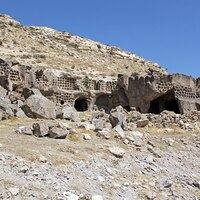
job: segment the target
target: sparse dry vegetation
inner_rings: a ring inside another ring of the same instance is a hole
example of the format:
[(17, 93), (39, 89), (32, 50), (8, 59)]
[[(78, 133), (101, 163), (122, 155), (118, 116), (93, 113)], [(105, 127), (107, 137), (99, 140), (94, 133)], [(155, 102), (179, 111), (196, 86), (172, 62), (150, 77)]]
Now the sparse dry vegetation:
[[(101, 44), (87, 39), (72, 35), (68, 33), (57, 32), (54, 30), (44, 27), (25, 27), (15, 23), (5, 17), (6, 18), (1, 17), (0, 20), (7, 24), (2, 29), (3, 34), (0, 35), (0, 50), (1, 58), (8, 60), (12, 59), (21, 63), (40, 66), (66, 69), (71, 70), (75, 67), (79, 69), (83, 68), (81, 73), (86, 72), (86, 74), (97, 74), (106, 73), (106, 75), (116, 75), (116, 73), (125, 73), (130, 75), (133, 72), (143, 74), (148, 72), (148, 68), (151, 68), (162, 73), (166, 73), (164, 69), (159, 69), (157, 64), (145, 61), (140, 57), (129, 58), (128, 55), (132, 56), (131, 53), (124, 52), (119, 49)], [(5, 38), (9, 38), (9, 40), (5, 40), (2, 46), (2, 42)], [(47, 52), (49, 56), (45, 56)], [(122, 55), (127, 54), (127, 57)]]

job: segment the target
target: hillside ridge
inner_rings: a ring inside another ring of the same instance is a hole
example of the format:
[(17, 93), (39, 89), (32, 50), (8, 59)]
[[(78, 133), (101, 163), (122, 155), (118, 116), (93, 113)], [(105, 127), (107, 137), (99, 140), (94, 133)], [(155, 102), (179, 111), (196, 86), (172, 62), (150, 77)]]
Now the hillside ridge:
[(130, 75), (134, 73), (144, 75), (150, 72), (149, 70), (162, 74), (167, 74), (166, 70), (162, 68), (156, 63), (145, 60), (145, 59), (130, 52), (124, 51), (118, 47), (105, 45), (86, 38), (84, 38), (65, 32), (60, 32), (50, 28), (41, 26), (42, 27), (34, 26), (24, 26), (9, 16), (0, 14), (0, 52), (1, 58), (10, 61), (15, 61), (26, 65), (65, 69), (72, 72), (73, 70), (85, 72), (89, 74), (101, 74), (112, 75), (123, 74)]

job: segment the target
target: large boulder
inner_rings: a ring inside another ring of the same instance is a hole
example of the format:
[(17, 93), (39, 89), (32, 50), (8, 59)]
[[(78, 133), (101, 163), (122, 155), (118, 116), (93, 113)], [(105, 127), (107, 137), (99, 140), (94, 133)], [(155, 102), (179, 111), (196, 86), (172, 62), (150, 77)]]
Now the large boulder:
[(17, 133), (29, 135), (33, 135), (37, 137), (48, 137), (56, 139), (65, 139), (69, 132), (64, 126), (61, 127), (59, 123), (53, 121), (49, 122), (45, 121), (41, 121), (33, 123), (31, 127), (27, 126), (28, 127), (24, 126), (20, 127), (16, 130)]
[(11, 117), (14, 117), (13, 108), (12, 109), (12, 104), (8, 104), (0, 103), (0, 110), (2, 110), (3, 111)]
[(111, 110), (109, 118), (110, 122), (112, 125), (112, 127), (116, 127), (117, 125), (121, 126), (124, 130), (127, 130), (126, 114), (126, 112), (123, 108), (122, 106), (117, 106), (117, 107)]
[(119, 158), (122, 158), (123, 157), (125, 153), (125, 149), (118, 147), (110, 147), (109, 150), (113, 155)]
[(136, 111), (130, 111), (128, 114), (127, 121), (128, 123), (137, 121), (141, 119), (141, 115), (142, 115), (140, 112)]
[(55, 103), (51, 101), (45, 97), (41, 95), (32, 95), (28, 98), (27, 98), (22, 107), (23, 110), (28, 117), (35, 118), (56, 119), (56, 114), (55, 107), (56, 107)]
[(98, 112), (100, 111), (93, 113), (91, 119), (91, 123), (95, 126), (95, 130), (103, 130), (101, 129), (106, 128), (106, 126), (109, 122), (109, 115), (103, 112)]
[(42, 95), (39, 89), (33, 88), (24, 88), (22, 94), (22, 96), (26, 99), (33, 95)]
[(0, 102), (0, 108), (1, 112), (3, 115), (3, 117), (1, 118), (6, 119), (14, 117), (21, 118), (25, 118), (27, 117), (23, 111), (17, 104), (13, 104), (5, 102)]
[(49, 133), (50, 126), (49, 124), (44, 122), (39, 122), (41, 123), (33, 123), (32, 128), (33, 135), (35, 135), (37, 137), (43, 137), (48, 135)]
[(5, 119), (11, 118), (15, 116), (14, 113), (14, 105), (13, 105), (10, 103), (6, 101), (5, 103), (5, 101), (1, 101), (0, 104), (0, 109), (1, 115), (2, 117), (0, 118)]
[(68, 130), (65, 130), (61, 128), (57, 127), (52, 127), (51, 129), (50, 127), (49, 133), (49, 137), (56, 139), (65, 139), (69, 132)]
[(70, 120), (76, 122), (80, 121), (79, 115), (75, 108), (69, 106), (65, 106), (62, 110), (62, 114), (61, 118), (68, 120)]

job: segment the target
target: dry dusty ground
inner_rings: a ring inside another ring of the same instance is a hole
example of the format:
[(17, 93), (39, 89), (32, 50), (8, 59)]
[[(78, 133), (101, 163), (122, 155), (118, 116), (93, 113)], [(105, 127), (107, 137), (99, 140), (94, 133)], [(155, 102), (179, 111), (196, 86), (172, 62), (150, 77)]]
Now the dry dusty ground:
[[(81, 133), (89, 133), (93, 139), (86, 141), (81, 138), (71, 138), (59, 140), (47, 138), (38, 138), (33, 136), (21, 135), (14, 132), (19, 126), (32, 124), (33, 120), (28, 119), (24, 120), (8, 120), (0, 122), (0, 199), (73, 199), (72, 196), (76, 195), (83, 199), (88, 199), (93, 195), (100, 195), (105, 199), (164, 199), (192, 199), (196, 200), (200, 199), (200, 134), (198, 131), (189, 133), (174, 129), (174, 132), (168, 133), (164, 133), (162, 129), (141, 129), (140, 131), (144, 133), (141, 144), (136, 145), (132, 144), (126, 145), (121, 141), (114, 138), (107, 140), (96, 137), (93, 131), (77, 130)], [(109, 152), (109, 148), (114, 146), (121, 147), (126, 150), (123, 158), (117, 158)], [(74, 125), (67, 122), (72, 126)]]

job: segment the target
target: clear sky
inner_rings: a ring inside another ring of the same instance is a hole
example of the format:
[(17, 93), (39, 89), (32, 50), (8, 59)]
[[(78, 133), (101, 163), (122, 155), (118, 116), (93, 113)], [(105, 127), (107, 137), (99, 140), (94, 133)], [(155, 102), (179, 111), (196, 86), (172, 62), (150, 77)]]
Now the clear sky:
[(62, 31), (70, 32), (70, 33), (95, 40), (107, 44), (117, 46), (125, 50), (130, 51), (149, 60), (159, 63), (162, 67), (167, 68), (170, 73), (185, 73), (196, 77), (200, 77), (200, 0), (0, 0), (0, 13), (11, 15), (11, 16), (25, 25), (44, 25)]

